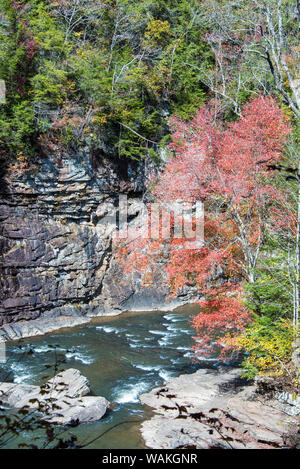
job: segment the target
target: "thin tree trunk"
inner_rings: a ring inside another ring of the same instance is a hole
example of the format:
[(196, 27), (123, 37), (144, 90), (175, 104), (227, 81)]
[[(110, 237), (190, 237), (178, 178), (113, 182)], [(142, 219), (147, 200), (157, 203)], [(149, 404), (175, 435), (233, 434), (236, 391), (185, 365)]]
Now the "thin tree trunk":
[[(299, 323), (299, 319), (300, 297), (300, 245), (299, 247), (300, 239), (300, 180), (298, 180), (298, 205), (297, 209), (298, 211), (297, 216), (296, 239), (296, 268), (295, 291), (295, 301), (294, 322), (294, 326), (298, 334)], [(299, 171), (300, 169), (300, 160), (299, 162)]]

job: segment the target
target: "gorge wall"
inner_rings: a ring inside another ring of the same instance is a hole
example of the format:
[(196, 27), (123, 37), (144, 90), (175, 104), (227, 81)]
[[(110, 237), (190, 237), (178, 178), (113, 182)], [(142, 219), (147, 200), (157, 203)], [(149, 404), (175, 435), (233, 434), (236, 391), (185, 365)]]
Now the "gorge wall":
[(127, 195), (129, 220), (131, 224), (139, 223), (139, 216), (143, 206), (142, 198), (149, 169), (145, 162), (115, 162), (84, 150), (66, 157), (47, 156), (42, 159), (39, 167), (19, 175), (4, 176), (1, 181), (0, 198), (0, 334), (7, 340), (46, 332), (64, 326), (88, 321), (90, 317), (108, 314), (117, 314), (124, 310), (149, 309), (175, 306), (187, 301), (189, 294), (170, 302), (167, 298), (169, 292), (163, 273), (152, 288), (142, 288), (139, 274), (126, 276), (115, 261), (112, 243), (112, 233), (115, 227), (113, 222), (107, 222), (107, 217), (114, 214), (119, 204), (119, 194)]

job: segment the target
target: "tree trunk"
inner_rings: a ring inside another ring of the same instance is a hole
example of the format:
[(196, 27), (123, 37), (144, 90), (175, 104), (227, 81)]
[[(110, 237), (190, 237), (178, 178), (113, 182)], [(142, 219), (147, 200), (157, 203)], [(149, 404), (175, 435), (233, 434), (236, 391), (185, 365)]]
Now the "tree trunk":
[[(300, 180), (298, 180), (298, 199), (297, 216), (296, 239), (296, 270), (295, 275), (296, 273), (295, 284), (295, 301), (294, 316), (293, 320), (295, 329), (298, 335), (299, 323), (299, 319), (300, 297), (300, 245), (299, 247), (300, 239)], [(300, 160), (299, 162), (299, 172), (300, 170)]]

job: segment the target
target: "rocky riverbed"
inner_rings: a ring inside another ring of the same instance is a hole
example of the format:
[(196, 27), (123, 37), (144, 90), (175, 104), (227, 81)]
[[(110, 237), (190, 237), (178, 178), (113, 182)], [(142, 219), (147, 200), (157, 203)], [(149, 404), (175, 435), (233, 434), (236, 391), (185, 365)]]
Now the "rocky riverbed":
[[(30, 405), (31, 410), (47, 410), (45, 417), (56, 425), (79, 421), (80, 425), (71, 428), (79, 443), (91, 441), (89, 448), (105, 449), (179, 448), (183, 447), (202, 448), (220, 447), (251, 448), (282, 448), (295, 446), (299, 424), (299, 408), (292, 397), (284, 394), (277, 396), (281, 402), (273, 396), (266, 397), (265, 381), (250, 384), (241, 379), (238, 371), (227, 366), (220, 368), (215, 360), (192, 363), (191, 352), (193, 330), (190, 325), (191, 309), (175, 312), (163, 312), (127, 313), (118, 317), (100, 318), (92, 322), (54, 333), (7, 343), (7, 362), (0, 366), (0, 388), (3, 392), (0, 416), (16, 412), (24, 405)], [(21, 443), (29, 443), (33, 437), (37, 437), (41, 447), (44, 442), (43, 432), (36, 431), (10, 441), (6, 447), (15, 448)], [(60, 409), (50, 415), (44, 400), (50, 395)], [(63, 375), (57, 375), (57, 362), (66, 370)], [(46, 382), (45, 374), (56, 377)], [(40, 392), (44, 390), (49, 391), (45, 396)], [(108, 401), (114, 405), (108, 407)]]
[(229, 449), (258, 449), (291, 448), (299, 446), (300, 434), (300, 407), (290, 404), (281, 402), (273, 396), (267, 397), (261, 394), (259, 383), (250, 385), (240, 378), (240, 370), (234, 369), (229, 371), (221, 368), (217, 370), (210, 370), (200, 369), (196, 373), (188, 375), (182, 375), (169, 381), (163, 386), (157, 387), (150, 392), (140, 396), (141, 403), (154, 409), (156, 415), (142, 424), (141, 431), (147, 447), (157, 449), (193, 448), (204, 449), (216, 448)]
[[(34, 391), (45, 384), (45, 375), (52, 377), (58, 374), (56, 363), (61, 369), (77, 369), (88, 380), (91, 392), (82, 398), (102, 396), (114, 404), (113, 409), (107, 411), (101, 419), (94, 422), (84, 422), (70, 430), (80, 444), (85, 441), (95, 441), (88, 446), (94, 449), (140, 449), (145, 447), (139, 428), (141, 424), (151, 413), (149, 407), (139, 404), (139, 395), (161, 385), (171, 377), (196, 371), (199, 366), (207, 367), (214, 364), (208, 361), (197, 365), (190, 360), (193, 330), (189, 320), (199, 309), (183, 308), (174, 312), (163, 312), (125, 313), (119, 316), (96, 318), (91, 322), (68, 329), (64, 328), (59, 331), (7, 343), (6, 348), (6, 363), (0, 364), (0, 382), (10, 382), (15, 385), (35, 386)], [(33, 438), (38, 437), (37, 446), (44, 447), (44, 432), (37, 430), (8, 441), (6, 448), (15, 448), (24, 443), (30, 444)], [(0, 410), (0, 416), (14, 414), (15, 410), (7, 408)], [(99, 435), (104, 433), (103, 437), (96, 439)], [(33, 322), (29, 320), (28, 327)]]

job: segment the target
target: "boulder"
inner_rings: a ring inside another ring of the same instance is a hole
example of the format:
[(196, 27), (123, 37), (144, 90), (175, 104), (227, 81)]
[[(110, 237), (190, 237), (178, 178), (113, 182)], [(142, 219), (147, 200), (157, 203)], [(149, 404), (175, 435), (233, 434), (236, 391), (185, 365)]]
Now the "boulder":
[(77, 369), (69, 369), (60, 373), (51, 379), (42, 386), (33, 386), (25, 384), (7, 383), (0, 383), (0, 402), (4, 405), (20, 409), (26, 407), (30, 409), (38, 411), (43, 417), (43, 419), (52, 423), (62, 425), (68, 425), (74, 423), (93, 422), (102, 418), (111, 404), (104, 397), (96, 396), (87, 396), (90, 392), (90, 388), (88, 380)]
[(90, 388), (89, 384), (88, 379), (81, 374), (79, 370), (75, 369), (69, 369), (60, 373), (46, 383), (46, 385), (49, 385), (52, 391), (52, 396), (57, 398), (67, 396), (65, 397), (75, 398), (85, 396), (90, 394)]
[(67, 399), (67, 398), (62, 401), (58, 401), (57, 405), (61, 408), (52, 413), (50, 417), (46, 416), (47, 421), (55, 424), (64, 425), (69, 425), (73, 423), (80, 422), (91, 423), (100, 420), (105, 414), (110, 405), (110, 404), (104, 397), (88, 396), (87, 397)]

